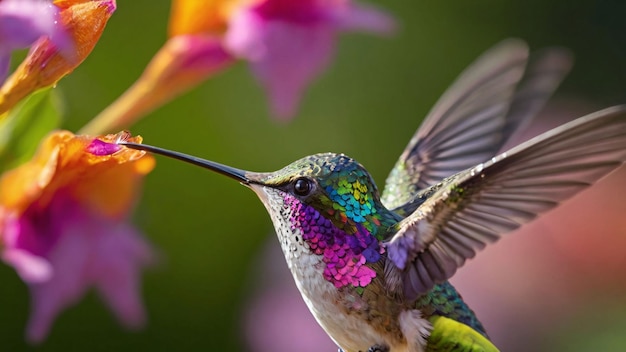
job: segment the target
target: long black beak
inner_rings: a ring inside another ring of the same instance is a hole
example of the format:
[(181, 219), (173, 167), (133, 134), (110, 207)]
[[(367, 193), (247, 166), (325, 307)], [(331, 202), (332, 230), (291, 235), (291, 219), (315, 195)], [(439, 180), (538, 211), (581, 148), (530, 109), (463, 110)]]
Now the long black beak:
[(252, 182), (246, 175), (246, 171), (228, 166), (215, 162), (197, 157), (182, 153), (144, 144), (140, 144), (120, 141), (117, 144), (133, 149), (142, 150), (187, 162), (213, 171), (238, 181), (248, 186)]

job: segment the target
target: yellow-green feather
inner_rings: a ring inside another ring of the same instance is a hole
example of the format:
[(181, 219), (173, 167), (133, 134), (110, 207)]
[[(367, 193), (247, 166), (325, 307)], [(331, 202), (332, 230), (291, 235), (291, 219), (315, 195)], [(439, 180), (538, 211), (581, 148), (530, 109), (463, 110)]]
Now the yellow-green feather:
[(448, 318), (440, 316), (434, 316), (430, 318), (433, 327), (432, 332), (428, 338), (425, 352), (500, 352), (488, 339), (478, 332), (470, 327), (464, 324)]

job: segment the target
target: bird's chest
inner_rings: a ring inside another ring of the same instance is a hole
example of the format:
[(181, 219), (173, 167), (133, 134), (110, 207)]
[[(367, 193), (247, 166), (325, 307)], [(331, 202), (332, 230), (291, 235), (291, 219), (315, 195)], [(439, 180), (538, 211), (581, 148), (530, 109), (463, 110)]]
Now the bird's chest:
[(395, 347), (391, 351), (402, 352), (406, 350), (393, 312), (387, 311), (388, 301), (384, 306), (374, 300), (367, 300), (352, 287), (346, 287), (338, 288), (324, 277), (323, 273), (325, 264), (322, 256), (310, 253), (309, 246), (298, 229), (287, 231), (277, 229), (278, 238), (290, 270), (297, 286), (307, 306), (319, 324), (333, 340), (344, 352), (365, 352), (372, 346), (379, 344), (384, 344)]
[(298, 253), (292, 244), (288, 250), (284, 252), (289, 266), (297, 286), (307, 306), (317, 321), (338, 346), (346, 352), (366, 351), (371, 346), (386, 340), (368, 321), (367, 312), (370, 307), (358, 294), (349, 292), (337, 288), (323, 277), (321, 267), (325, 264), (317, 256), (305, 253)]
[(296, 284), (307, 306), (319, 324), (333, 340), (340, 347), (346, 352), (366, 351), (372, 345), (383, 339), (368, 323), (363, 314), (366, 302), (357, 294), (352, 294), (341, 291), (330, 282), (324, 278), (323, 272), (325, 264), (322, 257), (311, 253), (308, 244), (303, 238), (302, 229), (282, 226), (282, 218), (274, 219), (277, 235), (288, 266), (294, 278)]
[[(390, 346), (392, 352), (417, 351), (406, 349), (406, 340), (400, 330), (398, 316), (402, 309), (386, 296), (378, 272), (381, 268), (375, 269), (373, 258), (380, 258), (378, 243), (360, 233), (353, 235), (351, 239), (313, 209), (302, 204), (283, 194), (270, 190), (266, 190), (265, 205), (268, 209), (289, 268), (305, 302), (317, 321), (338, 346), (346, 352), (366, 352), (371, 346), (382, 345)], [(355, 252), (351, 246), (362, 244), (367, 247)], [(363, 255), (366, 249), (370, 249), (370, 257)]]

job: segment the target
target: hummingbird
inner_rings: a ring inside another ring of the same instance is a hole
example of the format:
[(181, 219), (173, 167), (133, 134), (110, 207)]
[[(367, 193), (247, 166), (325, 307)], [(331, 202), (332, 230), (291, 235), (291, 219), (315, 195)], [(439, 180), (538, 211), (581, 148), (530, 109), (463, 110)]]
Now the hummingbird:
[(581, 191), (620, 166), (626, 159), (626, 106), (611, 107), (579, 118), (506, 150), (500, 151), (541, 108), (569, 70), (572, 60), (567, 50), (552, 48), (529, 55), (528, 47), (520, 40), (510, 39), (490, 49), (465, 70), (430, 111), (389, 174), (382, 194), (365, 167), (345, 154), (323, 153), (304, 157), (275, 172), (251, 172), (159, 147), (120, 141), (125, 147), (143, 150), (188, 162), (234, 179), (255, 192), (269, 213), (288, 266), (304, 300), (315, 319), (343, 352), (498, 351), (475, 314), (448, 281), (460, 267), (480, 250)]

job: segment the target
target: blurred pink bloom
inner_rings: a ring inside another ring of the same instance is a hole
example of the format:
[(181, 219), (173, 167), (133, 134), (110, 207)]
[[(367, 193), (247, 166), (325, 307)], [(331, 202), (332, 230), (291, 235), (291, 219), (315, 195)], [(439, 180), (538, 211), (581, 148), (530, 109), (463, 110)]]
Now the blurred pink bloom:
[[(32, 342), (43, 341), (56, 316), (65, 308), (76, 303), (90, 287), (94, 287), (123, 324), (132, 328), (142, 326), (145, 316), (139, 293), (141, 269), (150, 263), (152, 255), (150, 247), (126, 220), (135, 201), (142, 178), (153, 168), (154, 160), (143, 153), (108, 144), (118, 138), (111, 134), (101, 140), (60, 131), (52, 134), (44, 140), (38, 152), (32, 160), (0, 177), (0, 229), (1, 259), (13, 267), (30, 288), (32, 304), (26, 337)], [(140, 136), (130, 140), (141, 142)]]
[(2, 0), (0, 3), (0, 82), (4, 81), (8, 72), (11, 53), (13, 50), (26, 48), (30, 46), (42, 36), (46, 36), (62, 51), (70, 53), (73, 45), (70, 37), (61, 22), (59, 15), (60, 9), (49, 1), (33, 0)]
[(386, 15), (371, 8), (354, 4), (349, 1), (325, 0), (267, 0), (248, 7), (243, 7), (234, 13), (230, 21), (229, 28), (225, 35), (225, 46), (235, 57), (244, 59), (249, 62), (254, 73), (268, 92), (273, 112), (276, 116), (285, 119), (291, 117), (295, 112), (301, 95), (306, 85), (327, 66), (332, 56), (338, 31), (349, 30), (357, 30), (378, 33), (389, 33), (393, 28), (393, 21)]
[(295, 114), (301, 95), (305, 88), (328, 64), (333, 54), (336, 38), (340, 31), (355, 30), (383, 34), (389, 34), (394, 29), (394, 22), (389, 16), (375, 9), (346, 0), (232, 0), (210, 1), (174, 0), (170, 25), (170, 39), (155, 56), (136, 83), (83, 129), (81, 133), (94, 134), (104, 133), (125, 128), (147, 113), (169, 100), (199, 84), (238, 59), (249, 61), (252, 70), (268, 93), (273, 114), (284, 120), (290, 118)]

